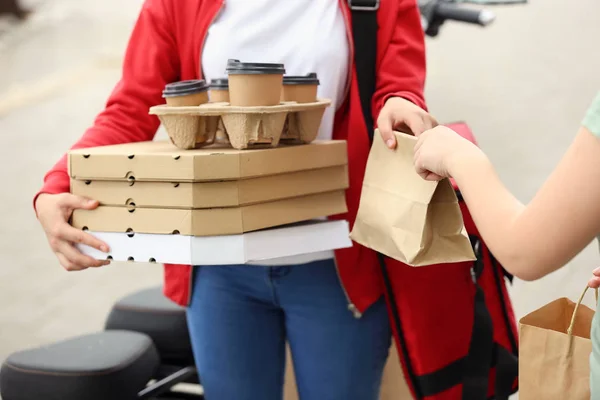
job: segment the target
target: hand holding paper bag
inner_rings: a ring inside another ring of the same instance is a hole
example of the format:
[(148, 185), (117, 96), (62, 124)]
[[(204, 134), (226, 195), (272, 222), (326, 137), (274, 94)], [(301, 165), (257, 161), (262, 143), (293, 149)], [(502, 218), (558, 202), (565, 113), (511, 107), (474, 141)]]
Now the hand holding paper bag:
[(413, 149), (416, 142), (415, 137), (395, 132), (398, 145), (394, 151), (386, 147), (380, 134), (376, 132), (367, 165), (358, 214), (351, 236), (354, 241), (411, 266), (421, 266), (475, 260), (474, 254), (465, 228), (455, 192), (449, 180), (445, 179), (439, 182), (425, 181), (419, 177), (413, 166)]

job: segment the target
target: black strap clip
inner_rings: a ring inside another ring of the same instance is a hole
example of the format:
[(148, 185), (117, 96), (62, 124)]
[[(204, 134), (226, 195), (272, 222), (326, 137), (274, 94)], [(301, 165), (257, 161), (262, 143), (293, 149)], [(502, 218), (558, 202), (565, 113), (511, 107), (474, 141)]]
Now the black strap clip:
[(353, 11), (378, 11), (380, 4), (380, 0), (348, 0), (349, 8)]
[(483, 257), (483, 253), (480, 238), (474, 235), (468, 235), (471, 242), (476, 259), (473, 264), (470, 270), (473, 283), (477, 284), (477, 282), (483, 271), (484, 262)]

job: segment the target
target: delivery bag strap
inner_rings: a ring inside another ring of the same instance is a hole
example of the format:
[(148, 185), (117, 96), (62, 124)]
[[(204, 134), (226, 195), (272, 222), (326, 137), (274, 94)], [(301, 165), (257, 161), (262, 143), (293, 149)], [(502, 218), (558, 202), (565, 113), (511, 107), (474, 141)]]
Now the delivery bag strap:
[[(491, 397), (497, 400), (507, 400), (515, 391), (513, 387), (518, 374), (518, 360), (516, 356), (507, 349), (494, 341), (490, 368), (496, 367), (496, 373), (495, 396)], [(463, 357), (449, 364), (445, 367), (428, 374), (420, 375), (416, 378), (417, 383), (424, 397), (434, 396), (444, 392), (462, 383), (467, 357)]]
[[(377, 19), (377, 11), (379, 7), (379, 0), (348, 0), (352, 19), (354, 50), (354, 61), (357, 78), (362, 111), (369, 139), (372, 144), (374, 131), (374, 122), (372, 114), (372, 100), (376, 87), (376, 71), (377, 39), (378, 26)], [(405, 339), (403, 333), (402, 325), (384, 255), (377, 253), (388, 302), (388, 306), (392, 316), (392, 320), (399, 339), (399, 348), (402, 354), (403, 363), (407, 376), (417, 400), (423, 398), (417, 383), (417, 377), (411, 364)]]
[(378, 28), (377, 17), (377, 11), (379, 7), (380, 0), (348, 0), (352, 21), (354, 49), (354, 62), (356, 70), (361, 106), (367, 130), (369, 137), (372, 142), (374, 127), (374, 122), (372, 114), (372, 99), (375, 92), (376, 84), (376, 71), (377, 37)]
[(483, 251), (480, 239), (475, 236), (470, 236), (471, 242), (476, 258), (470, 270), (473, 283), (475, 287), (473, 325), (469, 350), (464, 364), (463, 387), (463, 391), (462, 400), (486, 400), (489, 386), (489, 375), (494, 347), (493, 334), (493, 326), (492, 319), (485, 301), (485, 294), (478, 282), (484, 268)]
[[(378, 30), (377, 15), (380, 0), (347, 0), (351, 12), (354, 48), (354, 64), (357, 77), (361, 107), (366, 128), (370, 140), (372, 144), (374, 131), (374, 122), (372, 114), (372, 100), (376, 87), (376, 71), (377, 37)], [(389, 275), (387, 269), (384, 256), (378, 252), (378, 259), (381, 270), (389, 307), (393, 323), (399, 339), (399, 348), (402, 353), (403, 364), (417, 400), (423, 399), (417, 384), (417, 378), (411, 365), (406, 343), (404, 338), (402, 326)]]

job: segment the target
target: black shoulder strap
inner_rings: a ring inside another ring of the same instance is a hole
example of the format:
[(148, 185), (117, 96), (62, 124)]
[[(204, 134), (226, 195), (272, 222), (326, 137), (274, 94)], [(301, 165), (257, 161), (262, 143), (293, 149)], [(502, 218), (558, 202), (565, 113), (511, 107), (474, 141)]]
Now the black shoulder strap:
[(348, 0), (352, 15), (353, 36), (354, 46), (354, 59), (357, 76), (362, 109), (369, 137), (372, 139), (374, 126), (371, 104), (373, 95), (375, 91), (376, 62), (377, 46), (377, 33), (378, 29), (377, 18), (377, 11), (379, 7), (380, 0)]
[[(378, 29), (377, 16), (380, 0), (348, 0), (352, 16), (354, 51), (354, 61), (356, 70), (361, 106), (368, 135), (372, 144), (374, 134), (374, 124), (371, 105), (376, 85), (376, 71), (377, 37)], [(390, 310), (392, 315), (392, 322), (398, 335), (400, 352), (402, 352), (404, 364), (406, 370), (417, 400), (422, 398), (421, 390), (417, 382), (417, 377), (411, 364), (399, 314), (397, 307), (391, 280), (387, 270), (384, 256), (378, 252), (378, 257)]]
[[(372, 144), (374, 133), (374, 123), (372, 113), (372, 98), (374, 94), (376, 85), (376, 71), (377, 37), (378, 29), (377, 16), (380, 0), (348, 0), (352, 16), (354, 51), (354, 61), (356, 70), (361, 106), (368, 135)], [(412, 367), (395, 298), (391, 280), (388, 273), (385, 258), (382, 254), (378, 253), (378, 257), (388, 301), (388, 305), (392, 315), (392, 321), (399, 338), (399, 346), (408, 376), (418, 400), (422, 398), (419, 386), (417, 384), (417, 377)]]

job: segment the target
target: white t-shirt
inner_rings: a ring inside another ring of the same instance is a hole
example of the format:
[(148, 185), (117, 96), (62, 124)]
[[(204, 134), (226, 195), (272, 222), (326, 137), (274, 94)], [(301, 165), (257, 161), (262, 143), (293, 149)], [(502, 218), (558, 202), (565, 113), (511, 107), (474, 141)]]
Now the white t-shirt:
[[(335, 112), (344, 100), (347, 83), (350, 53), (345, 22), (338, 0), (227, 0), (222, 9), (209, 28), (201, 60), (204, 78), (208, 81), (225, 77), (227, 60), (231, 58), (246, 62), (284, 63), (287, 75), (305, 75), (311, 72), (316, 72), (320, 81), (318, 97), (332, 99), (332, 104), (325, 112), (319, 131), (319, 139), (331, 139)], [(259, 263), (263, 265), (276, 265), (299, 264), (333, 257), (333, 252), (322, 252), (293, 257), (282, 258)]]
[(243, 62), (261, 62), (284, 63), (287, 75), (304, 75), (311, 72), (316, 72), (320, 81), (318, 97), (332, 99), (332, 104), (326, 111), (322, 121), (319, 133), (319, 139), (331, 139), (334, 114), (343, 101), (347, 82), (349, 62), (349, 47), (343, 13), (339, 7), (339, 0), (227, 0), (221, 11), (209, 29), (201, 60), (205, 79), (210, 80), (227, 76), (225, 71), (227, 60), (231, 58), (238, 59)]

